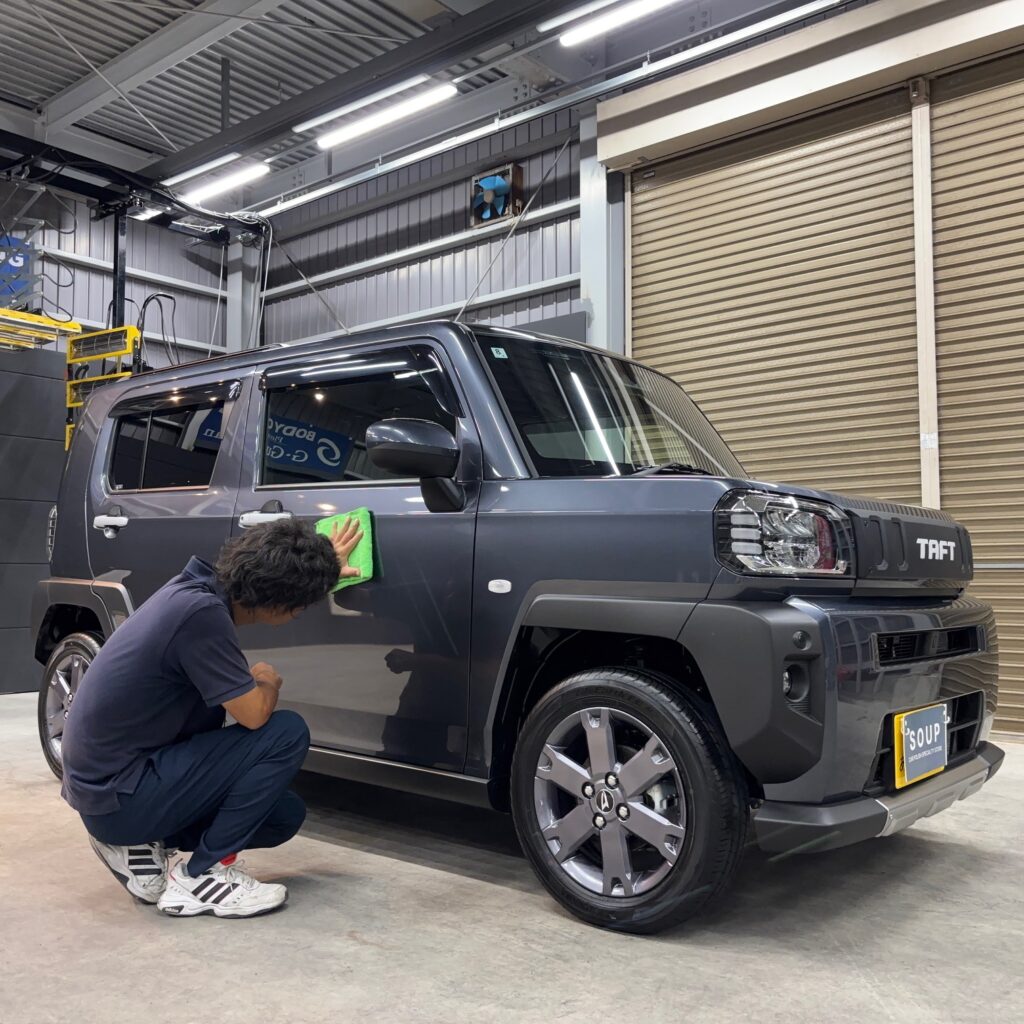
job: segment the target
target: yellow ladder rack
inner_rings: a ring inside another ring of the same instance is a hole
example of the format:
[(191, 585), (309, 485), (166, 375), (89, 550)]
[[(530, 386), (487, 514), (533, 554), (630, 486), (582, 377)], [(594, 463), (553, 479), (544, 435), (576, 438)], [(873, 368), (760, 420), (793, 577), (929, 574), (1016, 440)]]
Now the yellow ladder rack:
[[(128, 325), (78, 335), (67, 340), (67, 354), (66, 404), (67, 408), (65, 447), (69, 449), (76, 422), (77, 410), (83, 407), (89, 396), (102, 385), (118, 379), (124, 379), (132, 375), (131, 365), (141, 335), (137, 327)], [(99, 364), (102, 370), (106, 361), (113, 361), (113, 371), (91, 376), (84, 372), (90, 364)], [(125, 360), (129, 368), (124, 370)]]
[(69, 341), (81, 332), (82, 328), (78, 323), (71, 321), (59, 321), (43, 316), (0, 307), (0, 348), (15, 349), (31, 349), (50, 342)]

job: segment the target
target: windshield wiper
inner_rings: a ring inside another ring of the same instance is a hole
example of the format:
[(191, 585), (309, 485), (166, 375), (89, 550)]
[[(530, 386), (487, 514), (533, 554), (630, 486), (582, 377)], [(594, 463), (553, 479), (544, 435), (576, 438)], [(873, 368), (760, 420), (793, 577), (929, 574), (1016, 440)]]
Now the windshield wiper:
[(664, 474), (675, 474), (686, 475), (690, 474), (705, 475), (711, 475), (708, 471), (702, 468), (678, 462), (668, 462), (658, 465), (643, 466), (628, 475), (635, 477), (643, 477)]

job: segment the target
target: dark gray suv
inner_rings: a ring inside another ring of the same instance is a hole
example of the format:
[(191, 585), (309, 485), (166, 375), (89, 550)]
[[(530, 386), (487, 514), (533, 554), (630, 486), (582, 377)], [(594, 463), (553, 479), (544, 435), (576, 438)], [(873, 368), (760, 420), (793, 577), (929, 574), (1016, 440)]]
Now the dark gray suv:
[(996, 632), (990, 607), (963, 595), (973, 569), (968, 533), (944, 512), (752, 481), (683, 389), (640, 364), (579, 345), (507, 330), (434, 323), (298, 346), (280, 345), (137, 376), (98, 390), (75, 434), (53, 529), (52, 578), (39, 584), (33, 608), (38, 660), (45, 665), (39, 704), (40, 734), (48, 762), (59, 773), (62, 724), (79, 678), (107, 636), (194, 553), (210, 559), (232, 533), (283, 516), (318, 518), (368, 505), (375, 520), (377, 579), (339, 592), (286, 626), (241, 631), (248, 657), (275, 665), (284, 677), (286, 705), (304, 714), (314, 738), (307, 766), (315, 771), (512, 811), (525, 852), (551, 895), (584, 920), (627, 931), (654, 931), (683, 920), (727, 887), (751, 830), (766, 851), (822, 850), (895, 832), (976, 792), (999, 768), (1003, 752), (988, 742), (997, 692)]

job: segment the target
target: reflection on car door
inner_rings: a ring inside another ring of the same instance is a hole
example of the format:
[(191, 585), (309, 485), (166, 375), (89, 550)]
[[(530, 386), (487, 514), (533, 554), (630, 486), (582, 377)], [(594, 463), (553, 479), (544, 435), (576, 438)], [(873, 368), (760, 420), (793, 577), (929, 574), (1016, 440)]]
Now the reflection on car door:
[(240, 460), (225, 448), (225, 430), (235, 427), (236, 412), (244, 412), (240, 382), (219, 380), (182, 387), (151, 385), (130, 393), (114, 407), (97, 443), (87, 500), (89, 557), (94, 577), (112, 573), (122, 578), (136, 607), (182, 569), (193, 554), (212, 562), (231, 531)]
[(367, 426), (390, 417), (411, 417), (439, 421), (458, 437), (465, 451), (478, 452), (475, 430), (461, 408), (442, 354), (428, 345), (405, 345), (348, 352), (288, 365), (269, 364), (253, 397), (248, 432), (259, 426), (261, 442), (242, 472), (234, 530), (246, 528), (241, 524), (286, 514), (315, 520), (366, 506), (372, 511), (375, 541), (375, 580), (343, 590), (312, 607), (285, 627), (243, 627), (242, 641), (250, 660), (270, 661), (285, 678), (280, 704), (302, 712), (310, 726), (314, 745), (450, 770), (461, 770), (465, 759), (471, 607), (469, 601), (477, 487), (469, 484), (467, 507), (461, 512), (434, 515), (425, 509), (418, 482), (395, 479), (371, 463), (364, 445)]

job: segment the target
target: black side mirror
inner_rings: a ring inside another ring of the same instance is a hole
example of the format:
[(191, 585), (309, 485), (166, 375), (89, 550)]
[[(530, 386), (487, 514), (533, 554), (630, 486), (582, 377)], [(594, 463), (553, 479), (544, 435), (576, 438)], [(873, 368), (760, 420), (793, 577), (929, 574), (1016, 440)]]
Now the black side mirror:
[(454, 480), (460, 457), (458, 445), (451, 433), (438, 423), (417, 419), (389, 419), (376, 422), (367, 429), (365, 443), (370, 459), (377, 467), (399, 476), (419, 479), (427, 508), (432, 512), (459, 511), (465, 506), (465, 492)]

